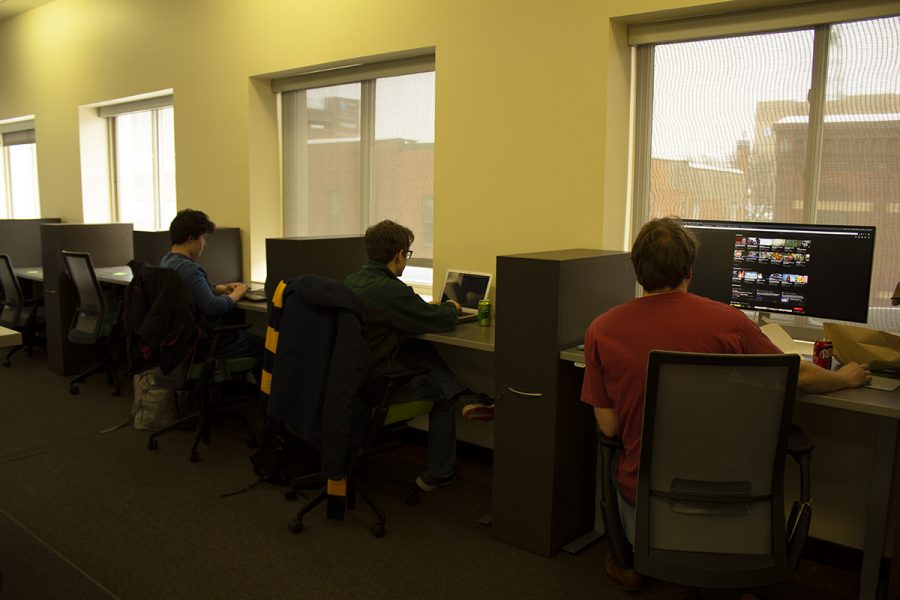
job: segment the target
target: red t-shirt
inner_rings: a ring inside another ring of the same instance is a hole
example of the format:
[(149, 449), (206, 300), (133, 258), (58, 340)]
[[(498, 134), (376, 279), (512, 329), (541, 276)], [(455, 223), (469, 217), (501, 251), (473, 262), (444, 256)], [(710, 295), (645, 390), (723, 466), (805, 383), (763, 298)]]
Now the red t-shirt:
[(674, 292), (633, 299), (596, 317), (585, 334), (585, 371), (581, 401), (597, 407), (614, 409), (618, 418), (618, 435), (624, 444), (624, 450), (618, 461), (617, 476), (621, 495), (633, 504), (636, 493), (646, 375), (650, 350), (740, 354), (781, 354), (780, 350), (762, 333), (758, 326), (736, 308), (688, 293)]

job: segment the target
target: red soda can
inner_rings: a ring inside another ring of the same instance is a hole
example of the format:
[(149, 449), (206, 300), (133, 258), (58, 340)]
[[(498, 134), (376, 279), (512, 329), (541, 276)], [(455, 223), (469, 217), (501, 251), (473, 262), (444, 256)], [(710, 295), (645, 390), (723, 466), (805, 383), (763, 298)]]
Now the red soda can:
[(827, 370), (831, 370), (832, 366), (833, 344), (831, 340), (826, 338), (820, 338), (815, 341), (814, 346), (812, 360), (814, 364)]

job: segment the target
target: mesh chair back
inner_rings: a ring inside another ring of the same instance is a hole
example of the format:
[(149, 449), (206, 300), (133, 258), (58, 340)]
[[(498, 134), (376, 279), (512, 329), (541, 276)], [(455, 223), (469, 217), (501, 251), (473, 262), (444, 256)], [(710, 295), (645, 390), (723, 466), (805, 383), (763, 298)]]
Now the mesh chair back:
[(649, 361), (638, 485), (635, 561), (639, 572), (687, 585), (719, 587), (737, 577), (730, 569), (752, 573), (751, 579), (765, 574), (776, 582), (786, 570), (783, 501), (783, 469), (799, 360), (797, 356), (727, 355), (696, 354), (653, 351)]
[(99, 339), (106, 311), (105, 301), (101, 287), (95, 273), (90, 253), (62, 251), (68, 272), (76, 288), (79, 301), (67, 338), (74, 343), (85, 344), (93, 344)]
[(5, 254), (0, 254), (0, 293), (2, 293), (2, 306), (0, 306), (0, 324), (9, 327), (17, 327), (21, 325), (24, 296), (19, 282), (14, 273), (10, 258)]

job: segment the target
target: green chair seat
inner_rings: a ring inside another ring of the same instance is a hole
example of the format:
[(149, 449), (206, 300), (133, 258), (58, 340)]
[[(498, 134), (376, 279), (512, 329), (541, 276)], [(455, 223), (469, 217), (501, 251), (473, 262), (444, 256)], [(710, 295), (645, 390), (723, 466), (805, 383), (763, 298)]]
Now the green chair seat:
[(400, 422), (409, 420), (419, 416), (427, 414), (431, 411), (433, 404), (432, 400), (417, 400), (415, 401), (392, 404), (389, 406), (387, 414), (385, 418), (384, 425), (391, 425)]

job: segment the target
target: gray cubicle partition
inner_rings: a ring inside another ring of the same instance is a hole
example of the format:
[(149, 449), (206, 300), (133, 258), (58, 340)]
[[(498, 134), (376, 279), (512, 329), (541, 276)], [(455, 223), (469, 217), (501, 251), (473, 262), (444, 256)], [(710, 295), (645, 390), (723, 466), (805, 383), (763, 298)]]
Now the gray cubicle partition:
[(162, 257), (171, 250), (170, 236), (169, 231), (141, 231), (135, 230), (133, 233), (133, 259), (143, 261), (151, 264), (158, 265)]
[[(212, 283), (229, 283), (243, 280), (242, 250), (240, 232), (240, 228), (232, 227), (217, 228), (209, 238), (207, 248), (197, 262), (203, 266)], [(171, 248), (171, 244), (169, 231), (133, 231), (134, 258), (153, 264), (158, 264), (160, 260)]]
[(280, 280), (285, 280), (304, 274), (315, 274), (340, 281), (350, 274), (360, 269), (367, 259), (363, 235), (344, 236), (270, 238), (266, 240), (266, 255), (267, 277), (265, 284), (267, 295), (271, 296)]
[(42, 224), (40, 232), (41, 236), (44, 297), (46, 318), (48, 365), (52, 371), (61, 375), (71, 375), (95, 361), (100, 354), (88, 352), (84, 346), (76, 346), (68, 341), (67, 334), (77, 303), (77, 293), (67, 274), (61, 251), (66, 250), (90, 253), (95, 267), (106, 267), (126, 265), (133, 257), (132, 224), (122, 223), (105, 224)]
[(8, 254), (14, 267), (18, 268), (29, 267), (36, 267), (42, 265), (40, 234), (42, 224), (49, 223), (61, 223), (61, 218), (42, 218), (40, 219), (0, 219), (0, 254)]
[(497, 256), (495, 366), (497, 417), (494, 424), (493, 511), (492, 534), (498, 540), (547, 556), (594, 528), (594, 490), (596, 467), (596, 426), (591, 408), (580, 402), (580, 375), (560, 362), (560, 351), (582, 343), (587, 326), (598, 314), (633, 297), (636, 288), (629, 253), (579, 249)]

